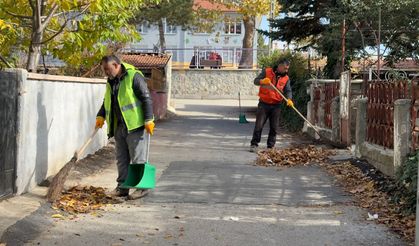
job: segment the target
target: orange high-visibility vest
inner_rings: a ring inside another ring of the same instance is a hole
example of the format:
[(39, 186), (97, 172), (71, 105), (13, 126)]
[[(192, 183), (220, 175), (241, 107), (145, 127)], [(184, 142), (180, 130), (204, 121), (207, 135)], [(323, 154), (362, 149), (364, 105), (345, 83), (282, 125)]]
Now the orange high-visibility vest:
[[(276, 104), (282, 101), (283, 100), (282, 96), (279, 95), (271, 85), (260, 85), (259, 94), (260, 100), (268, 104)], [(282, 77), (277, 80), (276, 76), (272, 68), (269, 67), (265, 69), (266, 77), (270, 79), (272, 84), (275, 85), (282, 93), (285, 86), (289, 79), (288, 75)]]

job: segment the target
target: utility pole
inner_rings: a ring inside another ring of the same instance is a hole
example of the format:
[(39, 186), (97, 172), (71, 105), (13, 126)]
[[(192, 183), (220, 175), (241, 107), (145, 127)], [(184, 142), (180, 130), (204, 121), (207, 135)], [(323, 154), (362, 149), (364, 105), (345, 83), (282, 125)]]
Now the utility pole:
[[(271, 0), (270, 4), (270, 8), (269, 19), (271, 19), (271, 21), (274, 17), (274, 14), (275, 0)], [(268, 50), (269, 56), (272, 53), (273, 43), (272, 37), (269, 37), (269, 41)], [(269, 33), (272, 33), (272, 27), (270, 22), (269, 25)]]
[(378, 58), (377, 65), (377, 69), (378, 81), (380, 81), (380, 77), (381, 63), (381, 56), (380, 52), (381, 46), (381, 5), (379, 8), (379, 17), (378, 24), (379, 22), (378, 30), (377, 51), (377, 60)]
[(342, 46), (341, 63), (341, 72), (342, 74), (345, 70), (345, 62), (346, 44), (346, 20), (344, 17), (342, 25)]

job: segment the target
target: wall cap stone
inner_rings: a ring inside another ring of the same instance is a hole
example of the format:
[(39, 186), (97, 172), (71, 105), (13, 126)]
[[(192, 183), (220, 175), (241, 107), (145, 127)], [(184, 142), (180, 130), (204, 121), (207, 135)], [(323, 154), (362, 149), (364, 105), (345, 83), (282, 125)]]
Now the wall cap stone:
[(395, 99), (394, 105), (403, 105), (410, 104), (411, 102), (411, 100), (409, 99), (397, 99), (396, 101)]
[(34, 80), (39, 80), (57, 82), (78, 83), (82, 83), (101, 84), (106, 84), (106, 80), (105, 79), (95, 78), (87, 78), (71, 76), (47, 75), (49, 74), (28, 73), (28, 75), (27, 79)]

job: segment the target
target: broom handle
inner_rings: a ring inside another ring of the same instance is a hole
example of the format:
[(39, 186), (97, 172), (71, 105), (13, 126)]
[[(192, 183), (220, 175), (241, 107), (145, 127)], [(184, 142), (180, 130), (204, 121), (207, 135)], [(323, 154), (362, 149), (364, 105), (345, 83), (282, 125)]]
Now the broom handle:
[[(321, 135), (317, 128), (304, 116), (301, 113), (298, 109), (293, 106), (292, 107), (299, 116), (305, 121), (306, 121), (309, 126), (320, 136), (322, 136)], [(284, 96), (284, 94), (275, 86), (270, 82), (270, 86), (274, 88), (280, 95), (283, 99), (288, 100), (288, 98)]]
[(241, 105), (241, 97), (240, 92), (238, 93), (239, 97), (239, 108), (240, 116), (242, 114)]
[(150, 162), (149, 161), (150, 144), (151, 140), (151, 135), (150, 133), (146, 133), (147, 135), (147, 140), (146, 155), (146, 163)]
[(96, 128), (89, 138), (84, 144), (76, 153), (76, 158), (78, 159), (84, 152), (88, 146), (89, 146), (97, 132), (98, 132), (99, 128)]

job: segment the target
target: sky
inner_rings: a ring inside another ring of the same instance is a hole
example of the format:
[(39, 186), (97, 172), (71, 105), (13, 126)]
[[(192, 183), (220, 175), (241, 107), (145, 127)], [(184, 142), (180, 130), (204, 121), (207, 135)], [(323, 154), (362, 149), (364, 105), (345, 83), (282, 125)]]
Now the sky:
[[(264, 15), (263, 17), (262, 15), (262, 19), (259, 27), (257, 28), (259, 29), (268, 31), (269, 29), (269, 23), (267, 19), (268, 19), (268, 16)], [(268, 37), (264, 37), (265, 41), (265, 44), (268, 44), (269, 43), (269, 39)], [(286, 43), (284, 42), (280, 42), (280, 46), (284, 45)]]

